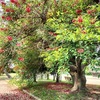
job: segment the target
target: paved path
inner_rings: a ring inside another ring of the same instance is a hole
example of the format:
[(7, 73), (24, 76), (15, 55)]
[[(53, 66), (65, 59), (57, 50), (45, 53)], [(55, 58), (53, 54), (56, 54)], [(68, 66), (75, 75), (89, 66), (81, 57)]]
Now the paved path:
[(87, 84), (96, 85), (100, 85), (100, 78), (92, 76), (86, 76), (87, 82), (86, 81)]
[(26, 94), (21, 91), (17, 89), (17, 87), (9, 85), (8, 83), (8, 79), (5, 78), (5, 79), (0, 78), (0, 100), (35, 100), (35, 99)]

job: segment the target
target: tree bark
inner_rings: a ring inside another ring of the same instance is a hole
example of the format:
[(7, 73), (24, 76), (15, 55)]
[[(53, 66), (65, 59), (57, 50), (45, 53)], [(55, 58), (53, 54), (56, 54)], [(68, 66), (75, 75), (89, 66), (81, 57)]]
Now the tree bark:
[(47, 80), (49, 80), (49, 73), (47, 73)]
[(36, 80), (36, 73), (34, 73), (33, 76), (34, 82), (38, 82)]
[(60, 81), (60, 76), (57, 72), (56, 81), (56, 83), (59, 83)]
[[(86, 82), (85, 71), (83, 70), (82, 61), (80, 58), (78, 58), (74, 61), (76, 61), (76, 67), (71, 67), (74, 68), (74, 70), (69, 70), (73, 72), (69, 72), (71, 73), (71, 75), (73, 82), (73, 86), (71, 90), (73, 92), (78, 90), (79, 91), (86, 91), (87, 90), (86, 87)], [(76, 68), (77, 69), (75, 69), (75, 68)]]
[(78, 90), (79, 91), (85, 91), (86, 89), (86, 78), (84, 73), (82, 73), (79, 77), (79, 73), (76, 73), (76, 71), (73, 75), (73, 86), (71, 90), (73, 92)]

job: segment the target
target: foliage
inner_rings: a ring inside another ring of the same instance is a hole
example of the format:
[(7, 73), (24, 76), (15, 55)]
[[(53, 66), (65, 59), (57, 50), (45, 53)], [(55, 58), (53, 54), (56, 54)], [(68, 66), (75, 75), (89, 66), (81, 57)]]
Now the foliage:
[[(39, 53), (38, 49), (36, 52), (37, 47), (37, 43), (40, 41), (41, 43), (41, 37), (39, 37), (39, 30), (41, 30), (42, 22), (41, 15), (42, 17), (42, 10), (45, 11), (44, 6), (44, 2), (42, 5), (42, 2), (38, 1), (35, 2), (35, 0), (31, 1), (27, 0), (27, 2), (23, 0), (20, 1), (11, 1), (7, 4), (3, 2), (1, 3), (3, 11), (2, 20), (3, 18), (3, 23), (4, 23), (1, 28), (5, 35), (4, 34), (4, 38), (7, 40), (1, 45), (1, 49), (0, 50), (3, 50), (0, 55), (1, 55), (3, 59), (2, 58), (1, 65), (4, 66), (6, 68), (7, 68), (10, 60), (12, 60), (18, 68), (19, 65), (20, 67), (24, 66), (31, 66), (30, 71), (31, 69), (31, 73), (35, 67), (35, 69), (37, 68), (38, 70), (37, 66), (39, 66), (39, 61), (42, 62), (40, 61), (42, 60), (38, 60)], [(40, 9), (41, 9), (41, 11), (37, 11)], [(34, 66), (34, 67), (32, 70), (33, 65)], [(19, 70), (21, 69), (23, 68), (19, 68)], [(36, 9), (31, 9), (34, 8)], [(35, 64), (37, 64), (38, 62), (38, 65)], [(32, 63), (34, 62), (34, 64)], [(35, 61), (36, 60), (38, 61)]]
[[(90, 2), (80, 0), (78, 1), (73, 1), (75, 0), (69, 1), (66, 0), (61, 3), (57, 5), (56, 13), (55, 17), (54, 15), (49, 17), (45, 25), (46, 29), (47, 27), (49, 39), (52, 41), (47, 49), (43, 52), (42, 56), (46, 57), (44, 59), (44, 60), (47, 66), (50, 67), (55, 66), (55, 64), (60, 67), (58, 71), (67, 70), (72, 65), (78, 66), (77, 64), (80, 59), (82, 60), (82, 64), (86, 66), (84, 67), (83, 71), (89, 64), (93, 67), (95, 66), (93, 65), (98, 65), (99, 60), (96, 59), (100, 56), (100, 52), (96, 52), (96, 50), (98, 46), (100, 43), (100, 18), (99, 20), (100, 5), (98, 4), (93, 5), (91, 1), (91, 5), (90, 6)], [(67, 3), (67, 8), (66, 6)]]

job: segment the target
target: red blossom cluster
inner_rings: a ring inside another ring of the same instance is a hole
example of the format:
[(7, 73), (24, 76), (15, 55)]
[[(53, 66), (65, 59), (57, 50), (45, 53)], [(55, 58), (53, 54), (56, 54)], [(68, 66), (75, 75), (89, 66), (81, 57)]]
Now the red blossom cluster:
[(4, 20), (11, 21), (12, 19), (13, 18), (9, 16), (5, 17), (7, 16), (2, 16), (3, 21)]
[(76, 12), (77, 14), (81, 14), (82, 12), (82, 10), (81, 9), (77, 9)]
[(31, 8), (30, 7), (26, 7), (26, 12), (29, 12), (27, 13), (31, 12)]
[(13, 39), (11, 36), (7, 36), (8, 41), (12, 41)]
[(81, 23), (83, 22), (83, 20), (82, 16), (79, 16), (78, 18), (78, 22)]
[(16, 46), (20, 47), (21, 45), (21, 43), (17, 43)]
[(20, 5), (18, 1), (19, 0), (11, 0), (9, 1), (19, 7)]
[(7, 15), (6, 20), (11, 21), (12, 19), (12, 17), (8, 16)]
[(90, 16), (91, 15), (97, 10), (93, 9), (95, 10), (88, 9), (90, 10), (87, 10), (87, 12)]
[(2, 19), (5, 19), (5, 16), (2, 16)]
[(14, 12), (14, 10), (10, 8), (8, 8), (7, 7), (6, 12)]
[(84, 49), (82, 48), (80, 48), (78, 49), (77, 50), (78, 53), (83, 53), (84, 51)]
[(19, 57), (18, 60), (20, 61), (24, 61), (24, 58), (23, 57)]
[(10, 0), (10, 2), (15, 4), (18, 3), (18, 0)]
[(53, 36), (57, 36), (57, 34), (53, 32), (49, 32), (49, 34)]
[(5, 28), (0, 28), (0, 31), (7, 31), (9, 29)]
[(76, 19), (74, 19), (73, 18), (72, 23), (75, 23), (76, 21)]
[(4, 51), (1, 47), (0, 49), (0, 53), (3, 53)]
[(5, 6), (7, 4), (5, 2), (1, 2), (2, 6)]

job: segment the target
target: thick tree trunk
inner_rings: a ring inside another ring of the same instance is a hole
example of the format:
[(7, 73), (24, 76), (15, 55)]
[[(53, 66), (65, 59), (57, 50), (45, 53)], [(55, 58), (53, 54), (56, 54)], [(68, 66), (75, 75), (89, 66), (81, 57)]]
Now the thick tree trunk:
[(60, 81), (60, 76), (57, 72), (56, 81), (56, 83), (59, 83)]
[(5, 68), (4, 71), (4, 72), (9, 79), (12, 78), (9, 74)]
[(70, 72), (71, 79), (72, 81), (73, 86), (74, 84), (74, 77), (73, 72)]
[(86, 78), (84, 73), (82, 73), (79, 77), (79, 74), (75, 72), (73, 76), (73, 80), (74, 78), (73, 82), (73, 86), (71, 90), (73, 92), (78, 90), (81, 91), (85, 91), (86, 89)]
[[(73, 92), (78, 90), (79, 91), (85, 91), (86, 89), (86, 80), (85, 73), (83, 69), (84, 67), (82, 65), (82, 60), (79, 58), (77, 58), (76, 60), (75, 58), (76, 66), (72, 66), (71, 68), (73, 68), (69, 70), (72, 71), (70, 73), (72, 77), (73, 82), (73, 86), (71, 90)], [(75, 70), (72, 70), (73, 69)]]

